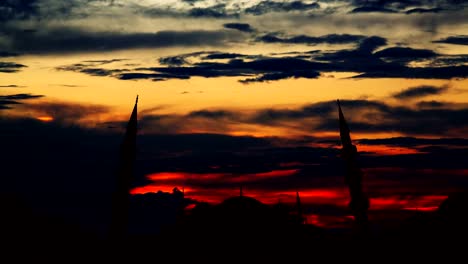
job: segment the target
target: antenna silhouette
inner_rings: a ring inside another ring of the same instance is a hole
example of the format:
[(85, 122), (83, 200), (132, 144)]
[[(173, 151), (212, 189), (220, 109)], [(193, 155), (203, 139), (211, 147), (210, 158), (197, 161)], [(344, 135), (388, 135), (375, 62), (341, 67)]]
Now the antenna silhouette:
[(302, 208), (301, 203), (300, 196), (298, 191), (296, 191), (296, 206), (298, 219), (301, 224), (304, 224), (305, 220), (304, 220)]
[(137, 95), (134, 107), (128, 122), (123, 140), (120, 147), (120, 153), (119, 166), (117, 175), (116, 184), (113, 194), (112, 201), (112, 213), (111, 224), (109, 234), (111, 238), (120, 239), (125, 237), (127, 229), (128, 223), (129, 197), (129, 193), (133, 176), (134, 163), (136, 155), (137, 118), (137, 113), (138, 95)]
[(362, 188), (362, 178), (363, 174), (357, 162), (357, 155), (358, 155), (356, 146), (352, 144), (349, 128), (344, 117), (339, 100), (337, 101), (339, 112), (339, 118), (340, 136), (342, 147), (342, 158), (344, 159), (346, 166), (346, 171), (345, 182), (348, 186), (351, 198), (349, 204), (351, 212), (355, 219), (355, 222), (360, 232), (364, 232), (367, 231), (368, 225), (368, 220), (367, 211), (369, 207), (369, 200)]

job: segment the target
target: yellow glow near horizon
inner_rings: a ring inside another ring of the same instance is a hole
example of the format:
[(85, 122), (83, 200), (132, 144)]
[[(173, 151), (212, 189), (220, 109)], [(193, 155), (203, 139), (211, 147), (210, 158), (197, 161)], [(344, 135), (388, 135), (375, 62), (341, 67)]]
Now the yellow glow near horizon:
[[(427, 79), (379, 78), (352, 79), (353, 73), (328, 72), (316, 79), (291, 79), (269, 82), (245, 84), (239, 83), (240, 77), (225, 77), (213, 78), (193, 77), (187, 80), (173, 80), (154, 82), (150, 80), (120, 80), (113, 77), (91, 76), (77, 72), (57, 70), (58, 67), (74, 64), (89, 60), (127, 59), (123, 61), (95, 66), (110, 69), (157, 66), (156, 56), (148, 58), (148, 50), (135, 50), (93, 54), (56, 55), (42, 56), (20, 56), (15, 61), (29, 66), (16, 74), (1, 74), (1, 85), (18, 85), (24, 88), (0, 88), (2, 94), (28, 93), (46, 96), (29, 102), (55, 102), (109, 107), (110, 112), (97, 114), (78, 120), (88, 126), (102, 122), (115, 121), (125, 121), (130, 113), (136, 94), (140, 96), (139, 105), (140, 117), (150, 114), (184, 115), (190, 112), (204, 109), (213, 110), (222, 109), (248, 112), (263, 109), (298, 109), (308, 104), (339, 99), (343, 100), (358, 99), (378, 100), (395, 105), (414, 105), (419, 100), (397, 101), (392, 95), (408, 88), (422, 85), (449, 86), (448, 91), (442, 94), (423, 97), (424, 101), (436, 100), (457, 103), (467, 103), (468, 93), (468, 80), (464, 79), (441, 80)], [(217, 127), (203, 126), (181, 128), (180, 133), (223, 133), (233, 135), (271, 136), (282, 136), (287, 137), (304, 135), (306, 128), (270, 126), (255, 124), (234, 123)], [(158, 57), (201, 50), (193, 48), (184, 50), (176, 49), (160, 50)], [(352, 134), (356, 137), (402, 136), (399, 133), (363, 134)], [(36, 118), (50, 115), (50, 112), (28, 112), (29, 117)], [(4, 110), (5, 113), (20, 115), (20, 107), (16, 107), (11, 110)], [(258, 54), (257, 50), (248, 50), (253, 54)], [(313, 135), (322, 133), (318, 131)]]

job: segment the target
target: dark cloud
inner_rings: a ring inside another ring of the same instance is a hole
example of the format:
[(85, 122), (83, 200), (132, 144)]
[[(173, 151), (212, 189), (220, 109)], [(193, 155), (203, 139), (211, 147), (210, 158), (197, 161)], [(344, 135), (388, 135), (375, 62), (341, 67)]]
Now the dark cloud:
[(32, 16), (37, 14), (38, 12), (37, 0), (21, 0), (15, 1), (7, 0), (0, 3), (0, 22), (3, 22), (14, 19), (26, 19)]
[(188, 114), (188, 117), (200, 117), (214, 119), (218, 119), (234, 117), (235, 115), (235, 113), (229, 111), (223, 110), (217, 110), (213, 111), (207, 110), (200, 110), (198, 111), (194, 111)]
[(218, 5), (206, 8), (193, 8), (188, 11), (188, 16), (197, 18), (200, 17), (225, 18), (237, 18), (239, 15), (236, 13), (231, 13), (227, 11), (226, 12), (225, 6), (224, 4), (220, 4)]
[(111, 70), (100, 68), (91, 68), (95, 66), (93, 64), (89, 64), (77, 63), (79, 64), (74, 64), (66, 66), (57, 67), (56, 69), (58, 70), (67, 71), (71, 71), (84, 73), (93, 76), (112, 76), (115, 72), (119, 72), (122, 70)]
[[(352, 131), (369, 132), (385, 131), (388, 132), (398, 132), (411, 135), (431, 135), (458, 136), (462, 135), (467, 132), (468, 128), (465, 124), (468, 121), (465, 115), (468, 114), (468, 108), (455, 109), (447, 108), (418, 108), (416, 109), (409, 106), (391, 106), (382, 102), (372, 101), (355, 100), (353, 101), (344, 101), (344, 104), (351, 104), (344, 108), (348, 112), (347, 116), (353, 124)], [(333, 117), (327, 121), (325, 117), (314, 130), (332, 130), (336, 125), (336, 119)]]
[[(440, 55), (430, 50), (405, 47), (393, 47), (374, 52), (379, 48), (387, 44), (386, 39), (378, 36), (363, 37), (354, 35), (328, 35), (319, 38), (332, 42), (354, 40), (359, 39), (357, 48), (327, 52), (313, 51), (270, 54), (270, 57), (262, 55), (248, 55), (236, 53), (225, 53), (217, 51), (202, 51), (160, 58), (159, 62), (165, 67), (151, 67), (128, 69), (106, 69), (98, 67), (94, 64), (81, 63), (57, 68), (61, 70), (75, 71), (97, 76), (112, 76), (123, 80), (148, 79), (159, 81), (171, 79), (188, 79), (194, 76), (209, 78), (220, 77), (248, 77), (239, 81), (244, 83), (272, 81), (290, 78), (316, 78), (323, 72), (354, 72), (359, 73), (351, 78), (412, 78), (437, 79), (466, 78), (468, 73), (464, 64), (466, 57), (455, 55)], [(427, 61), (426, 67), (409, 67), (408, 64), (413, 61)], [(274, 41), (284, 41), (278, 38)], [(229, 61), (219, 61), (227, 58)]]
[(391, 13), (397, 13), (398, 11), (391, 9), (386, 8), (378, 6), (362, 6), (364, 7), (359, 7), (355, 8), (350, 12), (353, 13), (365, 13), (374, 12)]
[(394, 98), (405, 100), (406, 99), (411, 99), (418, 98), (430, 95), (436, 95), (441, 94), (447, 91), (448, 87), (447, 86), (443, 86), (439, 87), (427, 85), (421, 85), (423, 86), (412, 87), (397, 93), (394, 96)]
[(2, 95), (1, 94), (0, 99), (7, 100), (22, 100), (33, 99), (43, 97), (43, 95), (39, 95), (25, 94), (15, 94), (13, 95)]
[(182, 0), (182, 2), (184, 2), (188, 4), (193, 5), (195, 3), (205, 1), (203, 0)]
[(95, 65), (103, 65), (112, 63), (117, 62), (125, 61), (127, 59), (112, 59), (108, 60), (88, 60), (82, 61), (85, 63)]
[(417, 104), (418, 107), (423, 108), (440, 108), (450, 106), (451, 104), (446, 102), (442, 102), (433, 100), (431, 101), (422, 101)]
[(34, 99), (43, 97), (43, 95), (23, 94), (15, 94), (11, 95), (0, 95), (0, 110), (3, 109), (9, 109), (12, 107), (9, 105), (21, 104), (21, 101), (30, 99)]
[(254, 30), (249, 24), (243, 23), (227, 23), (223, 24), (224, 27), (230, 29), (235, 29), (244, 32), (253, 32)]
[(163, 57), (158, 59), (159, 63), (163, 65), (174, 66), (180, 66), (184, 64), (188, 64), (188, 63), (183, 56), (171, 56), (169, 57)]
[(441, 40), (432, 41), (435, 43), (442, 43), (451, 44), (464, 45), (468, 45), (468, 36), (460, 35), (458, 36), (451, 36), (444, 39), (439, 39)]
[(431, 60), (429, 65), (433, 67), (456, 66), (460, 66), (467, 65), (468, 63), (468, 55), (441, 55), (436, 57)]
[[(376, 133), (387, 132), (397, 132), (410, 135), (430, 135), (459, 136), (468, 131), (467, 113), (468, 109), (461, 106), (454, 108), (450, 106), (430, 108), (421, 105), (409, 106), (392, 106), (379, 101), (359, 100), (345, 100), (341, 103), (354, 132)], [(274, 126), (286, 128), (293, 128), (307, 133), (321, 131), (335, 131), (337, 126), (336, 115), (336, 101), (327, 101), (308, 105), (294, 109), (263, 109), (250, 113), (240, 112), (236, 113), (228, 110), (219, 109), (215, 112), (204, 112), (196, 117), (202, 117), (215, 123), (222, 119), (227, 123), (232, 122), (250, 124)], [(172, 124), (183, 124), (189, 132), (192, 125), (196, 127), (199, 123), (193, 123), (186, 117), (166, 117), (160, 116), (156, 121), (171, 120)], [(223, 127), (220, 131), (226, 131), (227, 127)], [(174, 123), (175, 118), (180, 121)]]
[(49, 116), (53, 118), (56, 122), (63, 124), (75, 124), (79, 123), (83, 119), (90, 118), (90, 117), (109, 112), (110, 108), (105, 106), (100, 105), (96, 105), (90, 104), (84, 105), (76, 103), (58, 102), (43, 102), (39, 104), (28, 104), (27, 107), (28, 110), (34, 113), (38, 116)]
[(12, 85), (0, 85), (0, 88), (19, 88), (24, 86)]
[(437, 56), (437, 55), (438, 54), (431, 50), (425, 49), (416, 49), (405, 47), (391, 47), (379, 51), (373, 54), (377, 56), (377, 57), (394, 58), (409, 58), (413, 60), (414, 59), (425, 58), (429, 58)]
[(37, 31), (19, 34), (14, 34), (10, 36), (11, 46), (17, 51), (25, 53), (64, 53), (79, 52), (102, 51), (138, 48), (153, 48), (177, 46), (205, 46), (222, 45), (231, 40), (237, 40), (242, 39), (241, 33), (237, 31), (206, 31), (202, 30), (188, 31), (161, 31), (154, 33), (129, 33), (107, 32), (88, 32), (72, 28), (62, 28), (58, 29), (51, 29), (44, 31)]
[(292, 71), (277, 73), (270, 73), (264, 74), (255, 78), (248, 78), (240, 81), (243, 83), (260, 82), (264, 82), (273, 81), (291, 78), (307, 78), (311, 79), (316, 78), (320, 76), (320, 72), (310, 71), (303, 71), (297, 70), (299, 71)]
[(15, 57), (20, 55), (21, 54), (10, 52), (4, 51), (0, 51), (0, 57)]
[(248, 14), (260, 15), (271, 12), (281, 12), (300, 11), (304, 11), (316, 9), (320, 9), (320, 5), (316, 2), (310, 3), (305, 3), (301, 1), (285, 2), (262, 1), (256, 5), (250, 7), (245, 9), (244, 12)]
[(218, 4), (213, 6), (207, 7), (193, 7), (187, 10), (185, 9), (177, 9), (170, 7), (163, 8), (145, 7), (141, 7), (139, 12), (146, 16), (154, 18), (168, 17), (175, 18), (200, 18), (231, 19), (239, 19), (239, 10), (228, 10), (225, 4)]
[(118, 75), (117, 78), (124, 80), (146, 79), (151, 79), (154, 81), (162, 81), (170, 79), (188, 79), (191, 77), (188, 75), (166, 74), (162, 73), (141, 73), (135, 72), (137, 73), (123, 73)]
[(119, 78), (132, 79), (153, 78), (158, 78), (159, 74), (162, 74), (162, 78), (186, 78), (192, 76), (209, 77), (238, 76), (251, 76), (262, 75), (258, 77), (241, 80), (241, 82), (248, 82), (274, 80), (289, 78), (316, 78), (319, 74), (315, 70), (322, 64), (293, 58), (265, 58), (247, 62), (242, 60), (232, 60), (227, 63), (197, 63), (190, 67), (163, 67), (141, 68), (135, 70), (141, 70), (157, 72), (156, 74), (147, 74), (139, 73), (135, 74), (129, 73), (120, 74)]
[(21, 70), (21, 68), (28, 67), (25, 65), (12, 62), (1, 62), (0, 60), (0, 72), (7, 73), (13, 73), (17, 72)]
[(397, 13), (413, 14), (428, 13), (436, 13), (444, 11), (453, 10), (457, 8), (462, 8), (463, 1), (456, 0), (452, 1), (443, 1), (421, 0), (357, 0), (353, 0), (351, 5), (355, 7), (351, 12), (353, 13), (368, 12)]
[(206, 60), (225, 59), (234, 59), (239, 58), (248, 57), (247, 55), (236, 53), (226, 53), (217, 52), (206, 55), (205, 57), (202, 57), (202, 59)]
[(300, 44), (312, 44), (310, 45), (319, 44), (342, 44), (357, 43), (361, 41), (367, 37), (361, 35), (339, 34), (332, 34), (321, 36), (316, 37), (304, 35), (301, 35), (283, 38), (271, 33), (270, 34), (264, 35), (257, 38), (257, 40), (262, 42), (269, 43), (277, 43)]
[(370, 72), (358, 75), (352, 78), (410, 78), (433, 79), (441, 79), (464, 78), (468, 78), (468, 66), (462, 66), (435, 67), (407, 67), (403, 68), (398, 71), (380, 71)]
[(396, 137), (392, 138), (370, 139), (360, 139), (358, 142), (362, 144), (371, 145), (387, 145), (396, 146), (413, 147), (417, 147), (430, 145), (434, 146), (443, 146), (468, 147), (468, 139), (460, 138), (440, 138), (436, 139), (428, 138), (401, 137), (400, 137)]
[(378, 48), (387, 44), (387, 40), (384, 38), (377, 36), (373, 36), (363, 39), (358, 48), (358, 51), (367, 52), (371, 52)]
[(407, 14), (420, 13), (438, 13), (442, 11), (444, 11), (444, 9), (436, 7), (437, 8), (416, 8), (410, 9), (404, 12)]

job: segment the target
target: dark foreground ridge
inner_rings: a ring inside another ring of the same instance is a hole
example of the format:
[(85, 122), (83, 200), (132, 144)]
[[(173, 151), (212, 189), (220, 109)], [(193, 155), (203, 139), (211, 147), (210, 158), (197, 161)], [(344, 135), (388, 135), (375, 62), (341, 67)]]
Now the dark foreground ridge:
[[(464, 241), (468, 235), (468, 214), (467, 210), (468, 194), (464, 193), (449, 197), (436, 212), (420, 214), (407, 220), (394, 229), (371, 231), (364, 235), (357, 233), (353, 230), (341, 230), (323, 229), (310, 224), (302, 224), (285, 204), (267, 205), (247, 196), (229, 198), (217, 205), (199, 204), (190, 211), (177, 211), (175, 207), (169, 207), (171, 203), (186, 203), (185, 199), (177, 193), (167, 193), (157, 199), (153, 199), (152, 205), (153, 211), (143, 210), (141, 203), (134, 216), (140, 218), (144, 214), (147, 218), (141, 223), (140, 230), (136, 229), (119, 238), (103, 236), (92, 232), (59, 218), (38, 214), (13, 195), (4, 194), (0, 197), (2, 212), (0, 223), (4, 256), (12, 255), (17, 261), (28, 260), (33, 256), (36, 261), (61, 261), (71, 258), (75, 261), (87, 261), (91, 259), (99, 259), (113, 261), (129, 258), (136, 262), (172, 259), (176, 261), (191, 260), (207, 260), (229, 262), (236, 259), (248, 261), (253, 257), (274, 261), (278, 258), (298, 259), (347, 260), (364, 258), (364, 262), (384, 256), (389, 259), (411, 257), (421, 260), (430, 260), (436, 257), (451, 258), (463, 255), (465, 245)], [(175, 223), (167, 224), (157, 233), (142, 232), (144, 225), (148, 225), (162, 212), (179, 214)], [(159, 207), (153, 207), (157, 203)]]

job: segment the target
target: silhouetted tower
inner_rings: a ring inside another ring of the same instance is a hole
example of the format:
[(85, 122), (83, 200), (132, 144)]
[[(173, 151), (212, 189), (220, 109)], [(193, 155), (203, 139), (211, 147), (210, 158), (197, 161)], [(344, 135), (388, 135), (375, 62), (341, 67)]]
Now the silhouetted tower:
[(298, 220), (300, 224), (304, 224), (305, 223), (305, 219), (303, 215), (303, 212), (300, 199), (299, 193), (300, 192), (296, 191), (296, 204), (297, 214)]
[(133, 172), (136, 153), (137, 118), (137, 111), (138, 97), (137, 95), (135, 104), (129, 120), (127, 124), (126, 131), (122, 142), (120, 148), (119, 166), (118, 169), (116, 183), (112, 198), (112, 216), (110, 230), (110, 237), (117, 239), (125, 237), (127, 232), (128, 224), (129, 198), (129, 193), (133, 176)]
[(239, 195), (241, 198), (243, 195), (243, 191), (242, 186), (240, 186)]
[(339, 111), (339, 115), (340, 135), (342, 147), (342, 158), (344, 159), (346, 166), (346, 170), (345, 183), (348, 185), (351, 198), (350, 201), (349, 206), (354, 217), (357, 226), (360, 231), (367, 231), (368, 223), (367, 211), (369, 207), (369, 200), (363, 190), (362, 185), (362, 172), (357, 162), (357, 150), (356, 146), (352, 144), (350, 132), (342, 111), (339, 100), (337, 100)]

